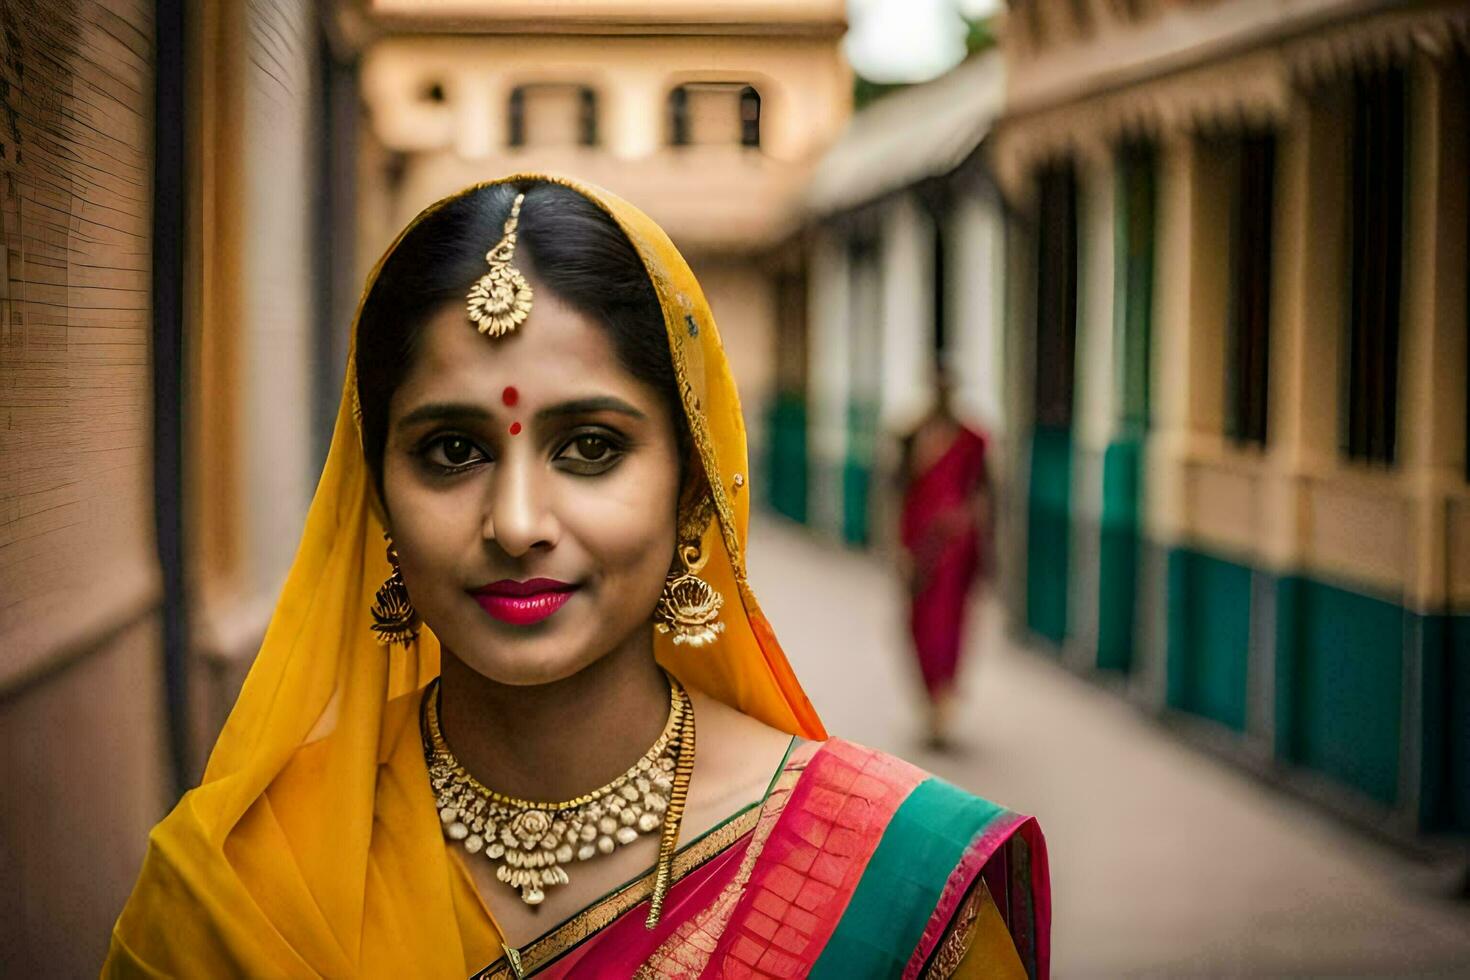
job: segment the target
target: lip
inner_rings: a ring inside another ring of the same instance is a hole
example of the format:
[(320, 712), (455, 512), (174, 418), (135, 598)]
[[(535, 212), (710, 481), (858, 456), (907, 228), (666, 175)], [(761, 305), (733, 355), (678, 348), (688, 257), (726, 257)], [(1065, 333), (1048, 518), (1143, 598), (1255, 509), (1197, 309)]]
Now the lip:
[(498, 620), (512, 625), (525, 626), (543, 621), (558, 611), (579, 587), (573, 584), (546, 578), (535, 578), (524, 581), (503, 580), (485, 585), (470, 592), (485, 612)]

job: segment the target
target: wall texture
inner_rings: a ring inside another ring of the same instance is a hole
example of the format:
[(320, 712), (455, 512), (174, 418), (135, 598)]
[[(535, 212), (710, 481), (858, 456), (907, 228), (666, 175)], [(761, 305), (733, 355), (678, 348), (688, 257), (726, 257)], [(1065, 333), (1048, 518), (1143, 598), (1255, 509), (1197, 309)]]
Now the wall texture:
[(157, 629), (159, 578), (153, 537), (150, 372), (154, 5), (137, 0), (84, 3), (74, 0), (0, 0), (0, 224), (0, 662), (0, 840), (0, 975), (71, 976), (96, 972), (113, 920), (136, 874), (149, 828), (165, 802)]

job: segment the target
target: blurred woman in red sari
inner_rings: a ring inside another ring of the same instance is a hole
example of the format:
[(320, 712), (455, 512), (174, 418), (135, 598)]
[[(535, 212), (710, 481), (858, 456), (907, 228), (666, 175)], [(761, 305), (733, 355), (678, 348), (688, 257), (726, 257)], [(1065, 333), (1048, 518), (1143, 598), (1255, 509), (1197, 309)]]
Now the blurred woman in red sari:
[(941, 370), (938, 380), (936, 406), (905, 441), (903, 460), (904, 491), (900, 535), (905, 555), (905, 571), (911, 599), (910, 627), (919, 668), (928, 700), (929, 743), (937, 749), (945, 746), (948, 736), (947, 727), (967, 618), (967, 608), (974, 583), (986, 570), (991, 520), (991, 498), (984, 435), (966, 426), (952, 411), (952, 380)]

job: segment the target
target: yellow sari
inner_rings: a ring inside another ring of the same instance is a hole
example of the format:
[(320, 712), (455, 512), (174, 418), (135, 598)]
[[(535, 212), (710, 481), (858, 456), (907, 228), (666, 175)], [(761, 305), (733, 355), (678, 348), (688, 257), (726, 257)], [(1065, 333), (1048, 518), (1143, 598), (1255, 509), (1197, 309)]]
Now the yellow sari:
[[(502, 956), (501, 940), (463, 871), (446, 850), (427, 780), (418, 726), (420, 694), (439, 671), (439, 644), (427, 627), (409, 650), (380, 648), (370, 630), (369, 606), (389, 571), (382, 549), (383, 525), (357, 426), (355, 378), (349, 370), (329, 453), (300, 546), (257, 659), (210, 758), (203, 779), (155, 829), (136, 888), (116, 924), (104, 976), (465, 977)], [(724, 634), (712, 649), (676, 648), (665, 636), (656, 639), (657, 660), (685, 683), (775, 727), (813, 741), (827, 737), (746, 581), (745, 554), (749, 501), (745, 434), (737, 394), (710, 310), (692, 273), (664, 232), (637, 209), (606, 192), (558, 177), (519, 174), (504, 181), (549, 180), (569, 186), (599, 205), (620, 226), (643, 259), (660, 301), (688, 425), (711, 488), (716, 518), (706, 533), (704, 577), (726, 597)], [(423, 211), (378, 262), (363, 297), (404, 235), (446, 201)]]

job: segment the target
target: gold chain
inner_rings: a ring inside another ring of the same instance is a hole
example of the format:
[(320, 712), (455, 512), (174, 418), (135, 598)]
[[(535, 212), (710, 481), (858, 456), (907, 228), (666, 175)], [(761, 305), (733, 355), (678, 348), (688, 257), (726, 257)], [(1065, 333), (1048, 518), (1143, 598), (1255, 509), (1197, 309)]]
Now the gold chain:
[(431, 696), (426, 697), (424, 718), (427, 746), (431, 751), (430, 761), (443, 760), (459, 772), (463, 781), (488, 801), (514, 809), (556, 812), (578, 808), (618, 790), (629, 777), (648, 763), (653, 764), (667, 751), (670, 741), (679, 733), (679, 725), (686, 708), (687, 694), (677, 680), (670, 676), (670, 715), (659, 738), (637, 763), (611, 782), (573, 799), (559, 803), (541, 802), (505, 795), (485, 786), (461, 766), (444, 739), (439, 719), (439, 680), (435, 680), (431, 686)]
[(444, 739), (439, 718), (439, 684), (437, 680), (425, 691), (421, 719), (428, 772), (446, 837), (461, 843), (468, 852), (499, 862), (497, 878), (520, 890), (522, 900), (532, 906), (544, 900), (546, 888), (570, 882), (564, 866), (608, 853), (661, 826), (659, 853), (647, 927), (657, 925), (665, 896), (672, 882), (672, 867), (694, 762), (695, 730), (692, 703), (679, 681), (670, 675), (670, 715), (658, 740), (632, 767), (606, 785), (561, 803), (543, 803), (501, 794), (483, 785), (463, 768)]

